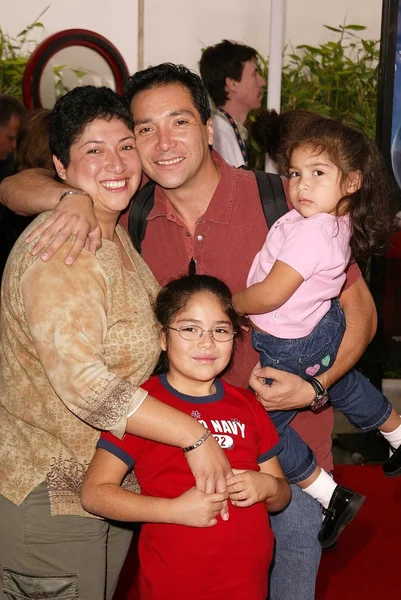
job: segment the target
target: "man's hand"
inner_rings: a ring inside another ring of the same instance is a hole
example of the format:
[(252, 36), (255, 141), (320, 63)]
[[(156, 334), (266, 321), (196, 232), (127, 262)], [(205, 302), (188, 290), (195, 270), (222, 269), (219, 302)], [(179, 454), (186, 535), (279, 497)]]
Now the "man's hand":
[(276, 478), (270, 474), (252, 471), (233, 469), (234, 475), (227, 479), (227, 489), (229, 497), (233, 504), (238, 507), (248, 507), (256, 503), (265, 501), (268, 497), (275, 496), (278, 491), (278, 483)]
[(218, 515), (223, 508), (223, 502), (225, 504), (228, 496), (227, 492), (221, 493), (208, 494), (201, 492), (194, 487), (172, 501), (172, 513), (171, 522), (182, 525), (193, 527), (210, 527), (216, 525)]
[(45, 261), (49, 259), (58, 251), (73, 233), (76, 237), (73, 245), (65, 260), (66, 264), (72, 264), (78, 257), (88, 240), (88, 250), (94, 254), (101, 246), (101, 230), (94, 213), (92, 201), (86, 195), (75, 194), (63, 199), (57, 206), (53, 214), (40, 225), (34, 229), (26, 239), (28, 244), (40, 235), (39, 239), (30, 251), (34, 255), (41, 254), (40, 258)]
[[(267, 411), (299, 409), (310, 406), (315, 397), (315, 393), (311, 385), (300, 377), (296, 375), (269, 367), (261, 368), (260, 363), (258, 363), (252, 373), (249, 382), (249, 384), (255, 392), (258, 399)], [(266, 378), (275, 380), (271, 385), (265, 383)]]

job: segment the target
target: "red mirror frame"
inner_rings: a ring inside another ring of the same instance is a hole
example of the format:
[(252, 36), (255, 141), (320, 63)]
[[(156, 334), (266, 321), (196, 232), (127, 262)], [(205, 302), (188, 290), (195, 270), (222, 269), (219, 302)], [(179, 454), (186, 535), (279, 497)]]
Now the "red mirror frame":
[(115, 91), (122, 95), (125, 85), (129, 78), (129, 70), (120, 52), (116, 49), (114, 45), (101, 35), (91, 31), (83, 29), (69, 29), (53, 34), (40, 43), (34, 51), (28, 61), (23, 76), (23, 100), (25, 105), (28, 109), (37, 108), (43, 108), (40, 96), (40, 82), (45, 68), (51, 57), (61, 50), (68, 47), (75, 46), (82, 46), (90, 49), (101, 55), (111, 70), (115, 81)]

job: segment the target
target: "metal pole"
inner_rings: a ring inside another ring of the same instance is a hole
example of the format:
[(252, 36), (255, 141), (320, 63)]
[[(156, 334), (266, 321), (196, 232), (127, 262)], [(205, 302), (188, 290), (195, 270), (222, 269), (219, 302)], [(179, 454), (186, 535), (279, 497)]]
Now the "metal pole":
[[(267, 89), (267, 109), (275, 109), (279, 114), (281, 107), (281, 86), (282, 64), (282, 59), (284, 43), (285, 18), (286, 10), (286, 0), (271, 0), (270, 31), (269, 56), (269, 63)], [(268, 154), (265, 155), (265, 171), (276, 173), (276, 166)]]
[(138, 0), (138, 29), (137, 56), (138, 54), (137, 63), (137, 69), (141, 71), (144, 67), (144, 0)]
[(270, 36), (269, 65), (268, 76), (267, 99), (267, 109), (274, 109), (280, 113), (281, 101), (281, 83), (282, 61), (284, 42), (284, 37), (286, 4), (286, 0), (271, 0)]

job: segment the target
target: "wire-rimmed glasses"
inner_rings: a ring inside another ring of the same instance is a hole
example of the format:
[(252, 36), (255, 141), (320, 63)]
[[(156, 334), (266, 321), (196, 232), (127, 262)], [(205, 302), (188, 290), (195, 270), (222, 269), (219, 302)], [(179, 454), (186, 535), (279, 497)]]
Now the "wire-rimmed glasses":
[(205, 332), (208, 332), (213, 339), (218, 342), (227, 342), (233, 339), (237, 335), (237, 331), (234, 331), (232, 327), (228, 326), (219, 326), (212, 329), (203, 329), (202, 327), (195, 325), (189, 325), (177, 328), (173, 327), (169, 327), (167, 328), (178, 332), (181, 338), (188, 341), (195, 341), (201, 339), (201, 338)]

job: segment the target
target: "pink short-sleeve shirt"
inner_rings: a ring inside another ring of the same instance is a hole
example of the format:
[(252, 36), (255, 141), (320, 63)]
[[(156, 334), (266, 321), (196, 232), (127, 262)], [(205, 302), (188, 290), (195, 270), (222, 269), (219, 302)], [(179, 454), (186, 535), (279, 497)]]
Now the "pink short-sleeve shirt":
[(301, 275), (304, 281), (287, 302), (277, 309), (268, 313), (250, 316), (253, 322), (258, 328), (280, 338), (299, 338), (309, 334), (330, 308), (330, 301), (339, 295), (346, 278), (345, 271), (350, 258), (350, 225), (348, 216), (338, 217), (325, 213), (320, 213), (306, 219), (295, 210), (292, 210), (278, 220), (269, 232), (262, 248), (253, 261), (248, 277), (247, 286), (264, 280), (272, 268), (275, 261), (279, 260), (289, 265)]

